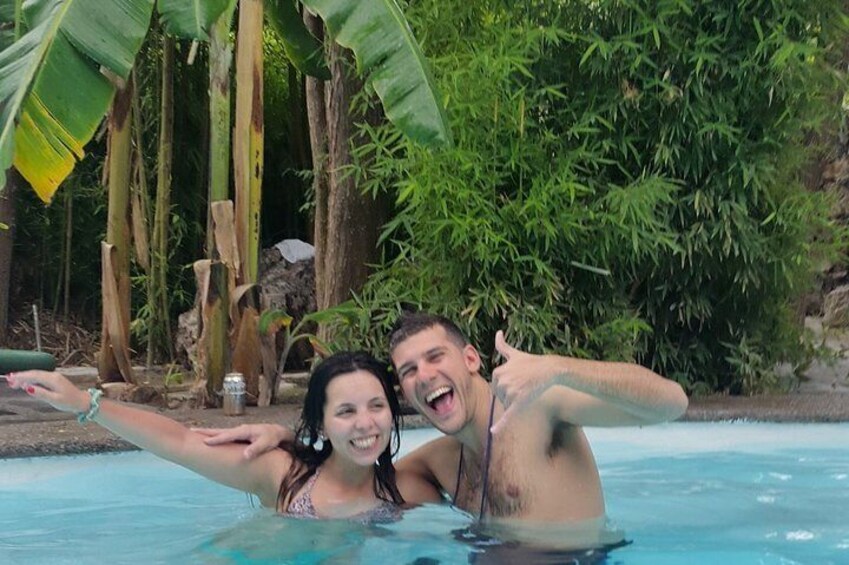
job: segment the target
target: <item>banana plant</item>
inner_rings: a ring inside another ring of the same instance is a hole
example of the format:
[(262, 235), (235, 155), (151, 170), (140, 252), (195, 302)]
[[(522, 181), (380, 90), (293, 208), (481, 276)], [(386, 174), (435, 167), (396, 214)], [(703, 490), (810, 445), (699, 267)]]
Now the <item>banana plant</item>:
[[(27, 0), (23, 5), (23, 20), (28, 32), (0, 53), (0, 187), (5, 183), (5, 172), (12, 164), (27, 179), (42, 200), (49, 203), (58, 187), (84, 155), (84, 146), (93, 136), (107, 111), (118, 86), (127, 80), (142, 42), (148, 31), (155, 0)], [(211, 23), (226, 6), (228, 0), (159, 0), (158, 7), (166, 32), (198, 39), (206, 39)]]
[[(450, 145), (452, 140), (445, 113), (427, 63), (396, 0), (300, 0), (301, 4), (324, 21), (331, 39), (354, 53), (359, 74), (368, 80), (381, 100), (386, 117), (411, 139), (427, 145)], [(303, 26), (290, 0), (266, 0), (272, 26), (281, 36), (287, 55), (302, 72), (321, 78), (327, 78), (326, 66), (317, 56), (320, 46)]]
[(261, 335), (270, 336), (274, 344), (278, 332), (283, 332), (283, 347), (280, 353), (275, 372), (271, 381), (272, 403), (275, 399), (277, 383), (284, 373), (286, 362), (292, 347), (299, 341), (307, 340), (318, 357), (327, 358), (332, 352), (331, 346), (323, 341), (317, 335), (305, 330), (309, 324), (319, 324), (340, 320), (349, 324), (354, 322), (359, 312), (352, 304), (345, 303), (335, 307), (306, 314), (298, 323), (293, 326), (293, 319), (288, 313), (281, 309), (265, 310), (260, 316), (258, 323), (258, 329)]
[[(29, 0), (23, 4), (23, 18), (29, 31), (0, 54), (0, 185), (5, 184), (5, 171), (13, 164), (31, 184), (41, 198), (49, 203), (57, 186), (72, 170), (76, 160), (84, 157), (83, 146), (93, 135), (108, 108), (116, 86), (107, 74), (117, 81), (126, 81), (147, 30), (153, 8), (153, 0)], [(77, 88), (69, 84), (69, 79), (85, 88)]]
[[(0, 187), (5, 183), (5, 171), (14, 164), (44, 202), (50, 202), (58, 187), (85, 154), (84, 147), (97, 130), (119, 83), (126, 80), (150, 24), (154, 0), (26, 0), (23, 5), (23, 19), (29, 32), (0, 52)], [(301, 4), (323, 18), (333, 39), (354, 52), (361, 72), (370, 80), (383, 103), (387, 118), (413, 139), (427, 144), (447, 144), (451, 139), (444, 113), (424, 58), (395, 0), (303, 0)], [(325, 79), (328, 74), (320, 55), (320, 44), (305, 29), (292, 0), (266, 0), (270, 20), (281, 36), (293, 63), (305, 72)], [(160, 0), (155, 4), (166, 32), (182, 37), (207, 40), (211, 26), (228, 6), (229, 0)]]
[(5, 49), (14, 42), (19, 35), (21, 20), (21, 16), (20, 12), (22, 7), (21, 0), (0, 0), (0, 51)]

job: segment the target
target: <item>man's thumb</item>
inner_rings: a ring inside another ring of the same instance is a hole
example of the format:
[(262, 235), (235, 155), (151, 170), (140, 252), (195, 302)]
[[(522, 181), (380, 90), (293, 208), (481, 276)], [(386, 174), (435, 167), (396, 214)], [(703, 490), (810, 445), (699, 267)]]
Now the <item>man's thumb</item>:
[(506, 342), (503, 331), (499, 330), (496, 334), (495, 339), (495, 345), (496, 349), (501, 355), (505, 360), (509, 360), (511, 356), (516, 350)]

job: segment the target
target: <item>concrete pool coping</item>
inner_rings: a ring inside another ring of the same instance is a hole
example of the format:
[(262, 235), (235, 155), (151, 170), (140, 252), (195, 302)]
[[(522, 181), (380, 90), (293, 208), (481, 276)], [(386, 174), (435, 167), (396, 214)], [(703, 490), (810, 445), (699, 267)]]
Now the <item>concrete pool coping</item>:
[[(4, 411), (4, 403), (32, 400), (17, 392), (0, 394), (0, 458), (79, 454), (131, 450), (135, 447), (95, 424), (79, 425), (71, 415), (59, 413), (43, 406), (22, 415), (20, 409), (16, 415)], [(687, 413), (680, 421), (698, 422), (739, 420), (773, 422), (849, 422), (849, 394), (842, 392), (802, 392), (794, 394), (745, 397), (713, 396), (691, 399)], [(274, 422), (289, 425), (296, 423), (301, 407), (296, 404), (284, 404), (266, 408), (248, 407), (244, 416), (233, 417), (225, 415), (221, 409), (158, 409), (143, 405), (137, 405), (144, 409), (160, 412), (189, 426), (206, 427), (228, 427), (244, 423)], [(406, 416), (404, 424), (406, 428), (422, 427), (427, 424), (420, 416)]]

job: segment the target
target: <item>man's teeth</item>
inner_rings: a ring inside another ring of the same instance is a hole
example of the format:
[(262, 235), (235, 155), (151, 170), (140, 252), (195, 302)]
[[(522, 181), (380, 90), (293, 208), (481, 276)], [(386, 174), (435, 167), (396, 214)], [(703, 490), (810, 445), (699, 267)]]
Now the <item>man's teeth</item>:
[(443, 386), (436, 389), (427, 395), (425, 398), (426, 403), (430, 404), (437, 398), (449, 392), (451, 392), (451, 388), (447, 386)]
[(370, 437), (351, 440), (351, 442), (356, 448), (361, 449), (367, 449), (373, 446), (377, 440), (377, 436), (370, 436)]

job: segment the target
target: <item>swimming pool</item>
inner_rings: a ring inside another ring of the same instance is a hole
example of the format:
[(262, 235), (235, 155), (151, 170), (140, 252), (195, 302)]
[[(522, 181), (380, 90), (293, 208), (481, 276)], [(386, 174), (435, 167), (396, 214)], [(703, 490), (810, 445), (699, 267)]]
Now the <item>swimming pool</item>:
[[(425, 507), (410, 511), (399, 523), (369, 527), (346, 523), (285, 520), (250, 505), (247, 497), (141, 452), (103, 455), (0, 460), (0, 563), (147, 563), (466, 563), (530, 563), (543, 556), (505, 545), (469, 540), (470, 517), (448, 507)], [(609, 554), (606, 563), (628, 565), (705, 564), (849, 564), (849, 424), (680, 423), (643, 428), (587, 430), (600, 467), (610, 517), (632, 543)], [(415, 430), (404, 435), (404, 449), (411, 449), (434, 435), (432, 430)], [(549, 562), (564, 562), (548, 554)]]

